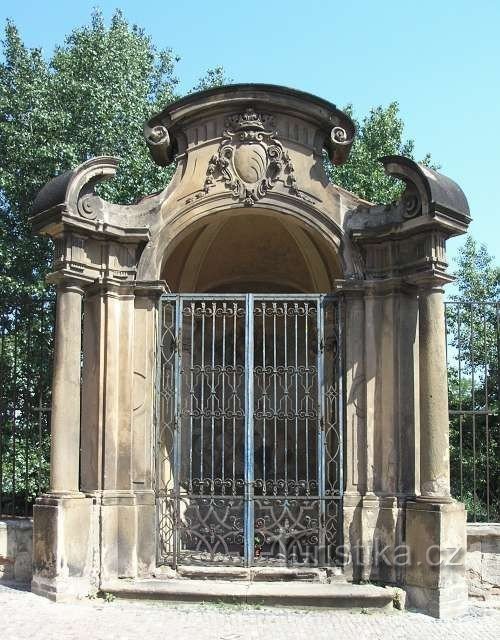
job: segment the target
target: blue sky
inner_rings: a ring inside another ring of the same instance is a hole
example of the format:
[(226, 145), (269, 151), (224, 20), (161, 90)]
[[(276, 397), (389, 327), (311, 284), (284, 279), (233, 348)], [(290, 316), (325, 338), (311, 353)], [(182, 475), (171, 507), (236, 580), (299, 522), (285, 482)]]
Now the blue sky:
[[(397, 100), (406, 126), (406, 136), (415, 139), (417, 158), (430, 152), (442, 171), (460, 184), (468, 198), (474, 220), (470, 229), (474, 237), (485, 243), (498, 260), (500, 251), (500, 0), (454, 0), (406, 2), (402, 0), (323, 2), (319, 0), (276, 2), (234, 0), (222, 3), (175, 0), (151, 1), (113, 0), (66, 2), (58, 0), (13, 2), (1, 0), (0, 19), (12, 18), (28, 45), (42, 47), (47, 54), (75, 27), (88, 21), (92, 8), (98, 5), (108, 19), (116, 7), (121, 8), (128, 20), (146, 28), (159, 48), (170, 47), (182, 58), (177, 68), (182, 88), (190, 89), (207, 68), (223, 64), (229, 77), (239, 82), (266, 82), (290, 86), (314, 93), (342, 106), (351, 102), (359, 115), (365, 114), (371, 107)], [(450, 241), (449, 254), (454, 256), (462, 243), (462, 239)]]

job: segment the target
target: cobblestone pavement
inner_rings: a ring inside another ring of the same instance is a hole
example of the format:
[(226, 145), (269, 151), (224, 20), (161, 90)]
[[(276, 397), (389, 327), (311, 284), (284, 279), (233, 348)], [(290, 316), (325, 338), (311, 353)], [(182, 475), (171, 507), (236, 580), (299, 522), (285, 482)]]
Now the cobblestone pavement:
[(420, 614), (404, 612), (363, 614), (359, 611), (306, 610), (278, 608), (264, 608), (209, 604), (178, 605), (156, 602), (149, 602), (88, 600), (71, 603), (54, 603), (25, 591), (0, 586), (0, 640), (17, 640), (21, 637), (48, 640), (74, 640), (87, 639), (154, 640), (159, 639), (234, 640), (259, 639), (282, 640), (287, 638), (315, 640), (330, 639), (362, 640), (366, 638), (387, 640), (424, 639), (452, 640), (461, 638), (487, 640), (500, 640), (500, 611), (472, 605), (468, 614), (452, 621), (439, 621)]

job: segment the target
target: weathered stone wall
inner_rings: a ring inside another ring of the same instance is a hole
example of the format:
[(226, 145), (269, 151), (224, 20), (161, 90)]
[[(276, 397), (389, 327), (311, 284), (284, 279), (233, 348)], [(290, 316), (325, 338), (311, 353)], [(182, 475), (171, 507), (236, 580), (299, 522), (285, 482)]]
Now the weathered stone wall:
[(0, 520), (0, 582), (6, 582), (29, 583), (32, 578), (32, 549), (33, 527), (32, 518), (16, 518), (10, 519)]
[(469, 523), (467, 527), (467, 548), (466, 565), (469, 596), (485, 599), (491, 596), (500, 597), (500, 523)]

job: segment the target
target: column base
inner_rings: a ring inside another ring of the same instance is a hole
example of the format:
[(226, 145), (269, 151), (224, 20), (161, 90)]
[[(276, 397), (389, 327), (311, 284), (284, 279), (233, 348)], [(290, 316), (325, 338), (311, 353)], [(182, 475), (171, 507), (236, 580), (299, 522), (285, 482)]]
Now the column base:
[(40, 576), (36, 576), (32, 578), (31, 587), (31, 592), (56, 602), (67, 602), (88, 597), (91, 593), (95, 592), (97, 588), (93, 582), (87, 578), (78, 578), (74, 577), (68, 578), (45, 578)]
[(408, 586), (405, 587), (407, 607), (424, 612), (428, 615), (440, 619), (447, 619), (462, 615), (466, 612), (467, 608), (468, 592), (467, 587), (459, 585), (433, 589), (424, 587)]
[(433, 496), (419, 495), (415, 497), (415, 502), (433, 504), (450, 504), (457, 502), (450, 496)]
[(434, 617), (447, 618), (465, 613), (467, 609), (467, 589), (465, 573), (466, 541), (466, 512), (463, 504), (458, 502), (432, 502), (426, 499), (409, 502), (406, 508), (406, 542), (408, 554), (408, 562), (405, 573), (405, 586), (408, 606), (422, 611)]

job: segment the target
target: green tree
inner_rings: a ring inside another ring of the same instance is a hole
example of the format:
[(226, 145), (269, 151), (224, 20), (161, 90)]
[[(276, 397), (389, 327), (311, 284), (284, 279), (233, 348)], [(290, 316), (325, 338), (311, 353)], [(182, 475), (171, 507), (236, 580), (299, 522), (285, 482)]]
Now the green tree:
[[(456, 258), (456, 290), (447, 306), (449, 404), (452, 413), (450, 417), (450, 454), (452, 489), (455, 496), (466, 503), (470, 520), (500, 519), (500, 445), (499, 398), (499, 339), (498, 332), (500, 288), (500, 269), (484, 245), (479, 244), (469, 235)], [(488, 500), (490, 504), (489, 514), (487, 507)]]
[[(326, 170), (332, 182), (361, 197), (370, 202), (377, 204), (388, 204), (398, 199), (402, 192), (403, 186), (401, 182), (386, 175), (382, 166), (377, 160), (381, 157), (387, 155), (401, 155), (414, 159), (414, 141), (410, 139), (403, 139), (404, 123), (399, 114), (399, 106), (397, 102), (392, 102), (387, 107), (379, 106), (370, 110), (369, 114), (360, 121), (355, 116), (352, 105), (347, 105), (344, 110), (355, 122), (357, 134), (348, 161), (343, 165), (334, 168), (330, 162), (326, 160)], [(426, 165), (438, 168), (431, 163), (431, 158), (429, 154), (421, 161)]]
[[(49, 427), (47, 408), (50, 404), (50, 366), (52, 349), (53, 291), (45, 285), (45, 276), (50, 267), (51, 253), (50, 241), (32, 235), (28, 221), (30, 208), (38, 190), (55, 175), (76, 166), (88, 158), (99, 155), (115, 155), (122, 159), (116, 179), (103, 185), (102, 194), (115, 201), (124, 203), (165, 188), (173, 169), (160, 169), (150, 159), (142, 134), (144, 120), (179, 96), (175, 68), (178, 58), (168, 49), (159, 51), (143, 30), (128, 24), (120, 12), (116, 12), (108, 27), (97, 11), (88, 25), (75, 29), (47, 60), (39, 49), (26, 48), (16, 27), (10, 21), (6, 24), (3, 42), (3, 56), (0, 62), (0, 147), (3, 151), (0, 166), (0, 512), (21, 513), (46, 486), (48, 477)], [(226, 81), (222, 68), (218, 67), (201, 77), (197, 86), (205, 88)]]
[[(44, 287), (43, 278), (49, 266), (50, 254), (48, 241), (31, 236), (28, 221), (29, 209), (38, 190), (55, 175), (75, 166), (93, 156), (109, 154), (121, 157), (121, 162), (116, 179), (103, 186), (103, 193), (114, 201), (124, 203), (165, 188), (173, 170), (158, 168), (150, 159), (142, 134), (144, 121), (179, 96), (175, 67), (178, 58), (170, 49), (158, 50), (142, 29), (128, 24), (118, 10), (107, 27), (99, 11), (93, 14), (90, 24), (74, 30), (46, 61), (39, 49), (26, 48), (14, 24), (7, 22), (3, 43), (3, 60), (0, 65), (0, 147), (3, 153), (0, 168), (0, 222), (2, 233), (0, 244), (0, 296), (24, 291), (31, 293)], [(207, 87), (227, 82), (222, 67), (217, 67), (201, 77), (195, 89)]]
[(223, 66), (218, 66), (212, 69), (208, 69), (205, 75), (199, 79), (197, 83), (190, 92), (191, 93), (229, 84), (233, 84), (233, 80), (227, 76)]
[(168, 172), (157, 169), (148, 159), (146, 148), (142, 140), (142, 124), (150, 114), (174, 98), (177, 81), (174, 75), (175, 56), (170, 50), (158, 51), (143, 30), (128, 25), (119, 11), (113, 16), (110, 27), (105, 26), (101, 14), (94, 13), (90, 25), (74, 30), (47, 62), (39, 49), (27, 49), (14, 25), (7, 22), (4, 41), (4, 59), (0, 67), (0, 146), (3, 150), (0, 168), (0, 199), (3, 240), (0, 247), (3, 268), (0, 277), (0, 295), (43, 289), (43, 277), (48, 267), (50, 253), (47, 241), (31, 236), (28, 221), (29, 209), (38, 189), (53, 176), (77, 165), (90, 157), (103, 154), (112, 154), (123, 158), (117, 180), (107, 187), (108, 193), (119, 201), (125, 202), (162, 187)]
[(500, 267), (495, 262), (494, 256), (490, 255), (485, 244), (478, 243), (472, 236), (468, 235), (456, 258), (457, 269), (454, 274), (456, 279), (455, 283), (458, 293), (453, 295), (453, 299), (469, 301), (495, 301), (500, 299)]

